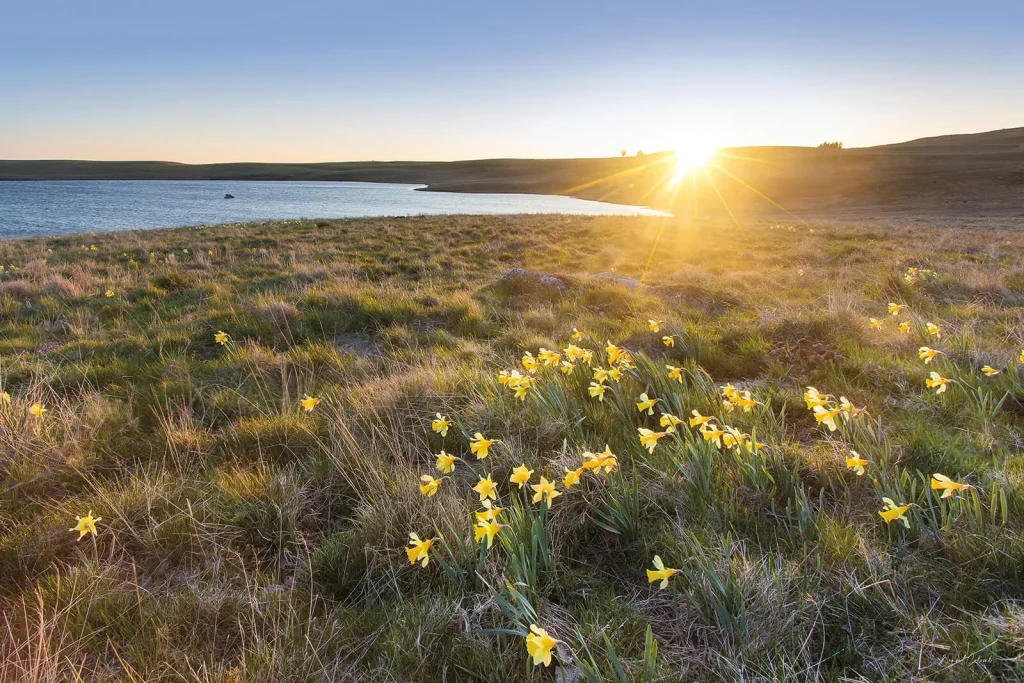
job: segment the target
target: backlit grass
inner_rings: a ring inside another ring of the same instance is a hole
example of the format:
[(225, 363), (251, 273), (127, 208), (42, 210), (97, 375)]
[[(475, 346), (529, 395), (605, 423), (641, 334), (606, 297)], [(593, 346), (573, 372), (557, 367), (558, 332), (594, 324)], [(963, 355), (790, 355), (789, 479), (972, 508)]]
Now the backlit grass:
[[(588, 680), (999, 680), (1024, 678), (1024, 455), (1024, 258), (1019, 233), (1002, 229), (666, 222), (661, 218), (460, 217), (252, 224), (0, 242), (0, 607), (2, 680), (555, 680), (556, 670)], [(559, 276), (559, 283), (499, 276), (514, 266)]]

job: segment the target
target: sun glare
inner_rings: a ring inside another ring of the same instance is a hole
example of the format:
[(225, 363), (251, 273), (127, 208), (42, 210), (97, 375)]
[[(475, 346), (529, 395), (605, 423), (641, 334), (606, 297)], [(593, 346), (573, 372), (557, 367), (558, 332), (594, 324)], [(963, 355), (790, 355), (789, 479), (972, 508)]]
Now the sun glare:
[(675, 184), (681, 182), (688, 173), (702, 168), (712, 160), (717, 152), (717, 148), (708, 144), (693, 143), (677, 147), (674, 152), (675, 160), (674, 173), (671, 182)]

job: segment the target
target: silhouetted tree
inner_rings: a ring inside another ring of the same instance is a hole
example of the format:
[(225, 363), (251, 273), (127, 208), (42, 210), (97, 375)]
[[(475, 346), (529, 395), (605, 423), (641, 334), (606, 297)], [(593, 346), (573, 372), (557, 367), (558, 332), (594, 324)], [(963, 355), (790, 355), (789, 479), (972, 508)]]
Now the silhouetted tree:
[(620, 152), (621, 157), (625, 157), (627, 154), (627, 150), (625, 149), (621, 149)]
[(642, 157), (644, 156), (644, 152), (642, 150), (638, 150), (638, 151), (636, 154), (637, 157)]
[(833, 142), (824, 142), (819, 145), (818, 149), (843, 149), (843, 143), (838, 141)]

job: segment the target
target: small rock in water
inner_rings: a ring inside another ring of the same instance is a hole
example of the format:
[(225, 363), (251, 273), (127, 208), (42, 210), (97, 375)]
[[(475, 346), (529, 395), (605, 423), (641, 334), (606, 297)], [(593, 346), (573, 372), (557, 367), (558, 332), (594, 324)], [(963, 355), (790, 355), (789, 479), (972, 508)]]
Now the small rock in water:
[(230, 194), (225, 194), (224, 197), (224, 199), (233, 199), (235, 198), (234, 195)]

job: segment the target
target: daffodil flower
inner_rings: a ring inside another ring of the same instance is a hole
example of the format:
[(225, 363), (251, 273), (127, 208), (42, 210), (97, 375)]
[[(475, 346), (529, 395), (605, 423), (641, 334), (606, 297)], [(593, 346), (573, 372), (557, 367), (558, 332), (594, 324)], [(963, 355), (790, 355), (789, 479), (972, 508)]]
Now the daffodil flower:
[(748, 390), (741, 395), (737, 395), (732, 398), (731, 402), (738, 407), (742, 408), (746, 412), (751, 412), (753, 407), (761, 403), (752, 398), (751, 392)]
[(665, 365), (668, 372), (668, 378), (678, 381), (681, 385), (683, 383), (682, 374), (682, 368), (670, 365)]
[(486, 537), (486, 544), (487, 548), (491, 548), (495, 536), (505, 525), (498, 524), (493, 518), (489, 519), (478, 521), (477, 525), (474, 529), (474, 538), (478, 543)]
[(483, 503), (484, 510), (482, 511), (475, 512), (475, 517), (477, 522), (495, 520), (499, 514), (503, 511), (503, 508), (492, 506), (492, 500), (484, 500)]
[(565, 474), (563, 478), (563, 484), (566, 490), (577, 484), (579, 481), (584, 469), (581, 467), (571, 471), (569, 468), (565, 468)]
[(617, 458), (611, 451), (607, 443), (604, 451), (596, 454), (588, 451), (583, 453), (584, 460), (582, 464), (582, 469), (591, 470), (598, 472), (603, 467), (606, 474), (611, 472), (617, 464)]
[(566, 360), (561, 362), (559, 368), (562, 374), (567, 375), (571, 374), (574, 370), (576, 366), (571, 362)]
[(838, 428), (835, 419), (841, 414), (842, 408), (838, 406), (815, 406), (814, 411), (815, 420), (820, 424), (824, 424), (828, 427), (830, 431), (834, 431)]
[(220, 345), (225, 345), (230, 339), (228, 334), (219, 330), (214, 336), (215, 342)]
[(593, 371), (593, 381), (598, 383), (602, 383), (608, 380), (608, 370), (601, 368), (594, 368)]
[(666, 335), (661, 338), (662, 343), (667, 347), (674, 348), (675, 344), (676, 335)]
[(29, 413), (34, 416), (41, 419), (47, 410), (41, 403), (33, 403), (29, 409)]
[(888, 305), (888, 312), (893, 316), (897, 316), (906, 306), (891, 302)]
[(877, 330), (882, 328), (884, 324), (884, 320), (880, 320), (875, 318), (869, 318), (869, 324), (871, 329)]
[(603, 402), (605, 392), (608, 386), (597, 382), (591, 382), (589, 387), (588, 392), (591, 397), (596, 398), (600, 401)]
[(709, 423), (705, 423), (700, 426), (700, 432), (705, 441), (713, 442), (717, 448), (722, 448), (722, 438), (726, 433), (725, 431), (720, 429), (714, 425)]
[(809, 410), (813, 410), (816, 406), (823, 406), (831, 402), (832, 398), (830, 395), (824, 394), (820, 394), (816, 388), (811, 386), (807, 386), (804, 395), (805, 402)]
[(658, 333), (660, 331), (660, 327), (664, 322), (660, 320), (649, 319), (648, 324), (649, 330), (654, 333)]
[(941, 329), (938, 325), (928, 322), (926, 325), (927, 332), (931, 335), (936, 337), (937, 339), (941, 339)]
[(934, 387), (936, 395), (943, 393), (947, 390), (947, 386), (952, 380), (943, 377), (937, 372), (931, 371), (929, 378), (925, 379), (926, 387), (930, 389)]
[(908, 321), (902, 321), (898, 326), (898, 330), (900, 334), (905, 334), (910, 332), (911, 326)]
[(583, 334), (575, 327), (574, 327), (570, 336), (572, 340), (578, 342), (583, 340)]
[(477, 459), (485, 459), (489, 454), (489, 449), (495, 442), (495, 440), (488, 440), (480, 432), (476, 432), (470, 442), (470, 449), (472, 453), (476, 455)]
[(538, 356), (538, 360), (546, 366), (551, 367), (557, 366), (561, 359), (561, 354), (541, 347)]
[(690, 413), (694, 416), (689, 419), (689, 426), (692, 428), (697, 427), (698, 425), (702, 426), (711, 422), (714, 418), (711, 416), (702, 416), (695, 408)]
[(96, 522), (101, 521), (102, 517), (94, 517), (91, 509), (86, 516), (82, 517), (76, 516), (76, 526), (69, 529), (69, 531), (75, 531), (79, 532), (79, 536), (77, 540), (80, 540), (88, 534), (97, 535), (97, 531)]
[(453, 471), (457, 457), (449, 454), (442, 450), (436, 457), (435, 467), (439, 471), (445, 474), (451, 474)]
[(852, 470), (859, 476), (863, 476), (865, 472), (865, 465), (869, 464), (869, 461), (863, 458), (855, 451), (851, 450), (851, 455), (845, 458), (847, 468)]
[(995, 369), (988, 365), (986, 365), (981, 368), (981, 372), (987, 376), (987, 377), (991, 377), (1000, 374), (999, 370)]
[(619, 347), (613, 344), (609, 340), (604, 348), (609, 364), (615, 364), (619, 359), (621, 357), (622, 351)]
[(549, 508), (554, 498), (563, 494), (555, 489), (555, 482), (549, 480), (542, 476), (539, 483), (535, 485), (531, 485), (531, 488), (535, 493), (532, 499), (532, 503), (538, 503), (543, 499)]
[(481, 503), (483, 503), (489, 498), (495, 500), (497, 499), (497, 485), (491, 478), (489, 473), (486, 478), (481, 477), (476, 485), (471, 489), (479, 494)]
[(112, 298), (115, 294), (113, 290), (110, 289), (106, 290), (105, 295), (108, 298)]
[(11, 405), (11, 398), (9, 393), (5, 391), (0, 391), (0, 404), (7, 405)]
[(409, 547), (405, 549), (411, 565), (416, 563), (417, 561), (421, 561), (421, 567), (427, 567), (429, 560), (429, 551), (434, 539), (423, 540), (415, 533), (409, 533)]
[(877, 513), (882, 517), (886, 524), (890, 524), (894, 521), (899, 520), (908, 530), (910, 527), (909, 520), (906, 519), (905, 514), (911, 505), (898, 505), (890, 498), (884, 496), (883, 501), (885, 507)]
[(660, 556), (656, 555), (653, 560), (654, 571), (650, 569), (646, 570), (647, 576), (649, 583), (654, 583), (660, 580), (659, 590), (666, 588), (671, 577), (678, 573), (678, 569), (674, 569), (665, 567)]
[(675, 431), (675, 427), (683, 421), (671, 414), (665, 413), (661, 413), (659, 420), (659, 425), (664, 428), (666, 432), (671, 433)]
[(535, 666), (543, 663), (546, 667), (550, 665), (552, 657), (551, 652), (559, 641), (553, 638), (543, 629), (532, 623), (530, 626), (531, 633), (526, 636), (526, 646), (528, 654), (533, 660)]
[(536, 358), (534, 358), (531, 352), (527, 351), (522, 358), (521, 361), (522, 366), (531, 374), (537, 371), (538, 366), (538, 362)]
[(943, 490), (942, 499), (948, 498), (961, 491), (971, 488), (969, 484), (960, 483), (952, 480), (948, 477), (939, 473), (934, 473), (931, 480), (930, 485), (932, 490)]
[(608, 377), (613, 381), (618, 382), (621, 378), (621, 374), (622, 372), (621, 367), (613, 367), (608, 370)]
[(320, 401), (320, 398), (313, 397), (306, 395), (300, 402), (302, 409), (307, 412), (312, 412), (313, 410)]
[(419, 489), (422, 495), (426, 497), (431, 497), (435, 495), (442, 479), (435, 478), (428, 474), (424, 474), (420, 478), (424, 483), (419, 486)]
[(436, 419), (432, 420), (431, 427), (434, 432), (439, 433), (442, 437), (446, 437), (449, 428), (451, 424), (451, 422), (448, 417), (444, 416), (440, 413), (436, 413)]
[(924, 360), (926, 365), (930, 363), (936, 356), (943, 352), (925, 346), (923, 346), (918, 349), (918, 354), (920, 359)]
[(655, 432), (652, 430), (644, 428), (638, 428), (639, 438), (642, 446), (648, 449), (649, 453), (653, 454), (659, 440), (668, 434), (665, 432)]
[(521, 490), (529, 481), (535, 470), (529, 470), (524, 464), (514, 468), (509, 479), (511, 483), (517, 484)]
[(646, 393), (642, 393), (639, 397), (639, 400), (636, 404), (638, 412), (642, 412), (647, 411), (647, 415), (653, 415), (654, 411), (653, 408), (659, 399), (650, 399)]
[(848, 420), (856, 417), (866, 410), (866, 408), (856, 408), (845, 396), (841, 396), (839, 407), (844, 417)]

